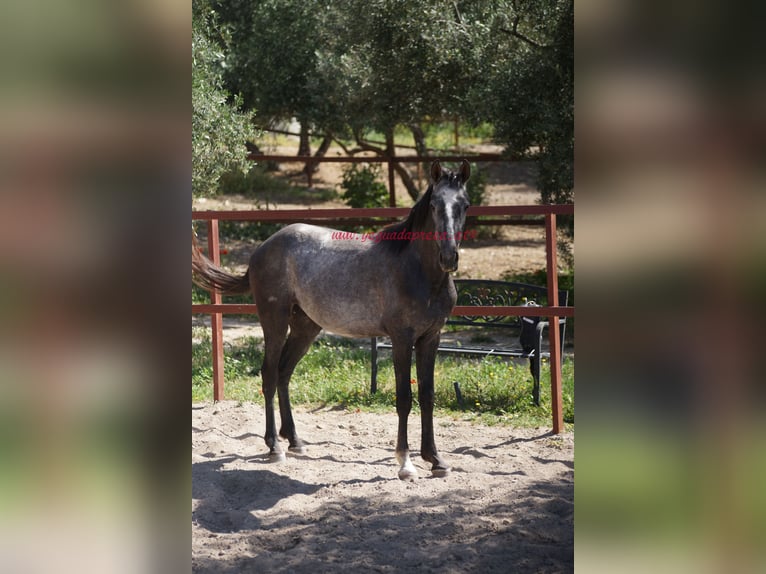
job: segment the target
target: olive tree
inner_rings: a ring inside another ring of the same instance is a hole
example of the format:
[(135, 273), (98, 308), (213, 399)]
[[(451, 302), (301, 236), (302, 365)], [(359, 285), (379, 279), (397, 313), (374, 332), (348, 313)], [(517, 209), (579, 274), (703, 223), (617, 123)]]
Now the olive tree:
[(193, 5), (192, 38), (192, 183), (194, 195), (208, 195), (216, 192), (220, 176), (231, 170), (247, 170), (248, 166), (244, 144), (256, 135), (252, 123), (252, 111), (240, 111), (241, 98), (232, 98), (223, 86), (222, 71), (224, 56), (222, 48), (215, 40), (211, 27), (215, 14), (207, 3), (194, 1)]

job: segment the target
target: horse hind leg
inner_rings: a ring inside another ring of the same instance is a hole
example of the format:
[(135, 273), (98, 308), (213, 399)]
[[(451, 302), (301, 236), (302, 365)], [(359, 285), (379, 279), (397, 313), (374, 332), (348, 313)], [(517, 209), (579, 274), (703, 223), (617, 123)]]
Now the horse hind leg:
[(260, 318), (264, 333), (264, 359), (261, 369), (262, 387), (265, 403), (265, 412), (266, 424), (264, 440), (269, 450), (269, 458), (271, 462), (279, 462), (285, 460), (285, 455), (277, 437), (274, 407), (274, 397), (278, 388), (280, 358), (286, 344), (285, 340), (287, 333), (289, 318), (289, 308), (278, 308), (259, 305), (261, 310)]
[(297, 435), (291, 408), (289, 396), (289, 383), (296, 365), (307, 352), (321, 329), (319, 325), (310, 319), (297, 305), (292, 311), (290, 319), (290, 334), (280, 356), (278, 382), (277, 389), (278, 393), (281, 424), (279, 435), (289, 441), (289, 451), (298, 454), (304, 454), (304, 443)]

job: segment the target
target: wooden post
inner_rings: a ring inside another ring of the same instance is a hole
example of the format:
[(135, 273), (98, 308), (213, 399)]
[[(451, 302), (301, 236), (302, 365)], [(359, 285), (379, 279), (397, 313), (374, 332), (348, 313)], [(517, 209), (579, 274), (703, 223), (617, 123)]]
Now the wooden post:
[[(549, 318), (549, 329), (551, 393), (552, 416), (553, 434), (560, 434), (563, 430), (562, 394), (561, 373), (561, 355), (559, 318), (554, 316)], [(558, 287), (556, 220), (556, 214), (546, 214), (546, 240), (547, 274), (548, 306), (559, 306)]]
[[(222, 313), (218, 312), (216, 313), (211, 313), (213, 368), (213, 393), (214, 401), (219, 401), (224, 399), (224, 367), (222, 321)], [(208, 253), (209, 257), (216, 265), (220, 265), (219, 236), (219, 227), (217, 219), (212, 219), (208, 221)], [(216, 304), (221, 304), (221, 299), (220, 292), (211, 289), (211, 303)]]
[(396, 207), (395, 186), (395, 177), (394, 164), (392, 159), (395, 155), (394, 134), (393, 129), (389, 129), (386, 133), (386, 151), (388, 163), (389, 194), (389, 207)]
[(395, 174), (393, 162), (389, 156), (388, 167), (389, 191), (389, 207), (396, 207), (395, 184)]
[(458, 117), (454, 117), (456, 118), (453, 118), (454, 126), (454, 146), (456, 150), (458, 149), (459, 145), (459, 121)]

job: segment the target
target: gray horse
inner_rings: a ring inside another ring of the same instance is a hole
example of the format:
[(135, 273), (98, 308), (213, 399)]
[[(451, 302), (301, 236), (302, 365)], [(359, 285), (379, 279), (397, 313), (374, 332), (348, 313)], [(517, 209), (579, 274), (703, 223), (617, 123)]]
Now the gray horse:
[(284, 461), (285, 455), (277, 436), (273, 399), (278, 392), (281, 427), (278, 435), (289, 441), (289, 452), (303, 453), (304, 444), (297, 436), (287, 388), (293, 371), (321, 329), (348, 337), (372, 337), (387, 336), (391, 339), (396, 382), (396, 401), (399, 420), (396, 456), (400, 466), (399, 479), (414, 481), (418, 476), (409, 454), (407, 423), (412, 403), (410, 379), (413, 346), (415, 351), (419, 399), (422, 421), (421, 457), (432, 464), (433, 476), (446, 476), (451, 469), (437, 451), (433, 433), (434, 367), (440, 332), (457, 300), (451, 273), (458, 268), (458, 249), (469, 204), (465, 186), (471, 167), (464, 159), (458, 172), (451, 172), (435, 161), (430, 168), (431, 183), (405, 220), (384, 229), (380, 241), (364, 241), (362, 235), (338, 239), (338, 231), (300, 223), (287, 226), (264, 241), (251, 256), (248, 272), (241, 276), (233, 275), (216, 266), (197, 249), (192, 249), (193, 280), (199, 286), (229, 294), (253, 292), (264, 334), (265, 355), (261, 370), (266, 410), (265, 440), (272, 461)]

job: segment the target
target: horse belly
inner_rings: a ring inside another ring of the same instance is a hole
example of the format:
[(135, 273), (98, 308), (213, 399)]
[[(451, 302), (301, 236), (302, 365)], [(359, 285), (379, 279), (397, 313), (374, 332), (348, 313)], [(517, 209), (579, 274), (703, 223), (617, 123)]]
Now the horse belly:
[(357, 303), (351, 303), (345, 304), (341, 301), (330, 305), (326, 302), (299, 300), (299, 304), (305, 313), (316, 323), (322, 327), (325, 331), (342, 336), (358, 338), (365, 337), (384, 336), (379, 314), (371, 312), (371, 310)]

